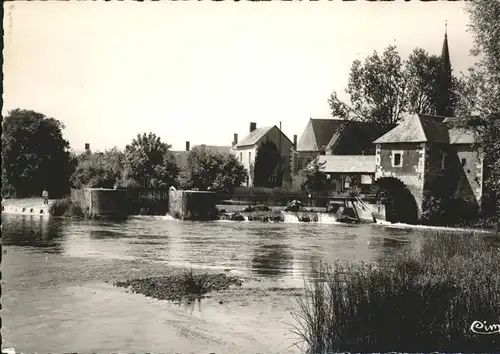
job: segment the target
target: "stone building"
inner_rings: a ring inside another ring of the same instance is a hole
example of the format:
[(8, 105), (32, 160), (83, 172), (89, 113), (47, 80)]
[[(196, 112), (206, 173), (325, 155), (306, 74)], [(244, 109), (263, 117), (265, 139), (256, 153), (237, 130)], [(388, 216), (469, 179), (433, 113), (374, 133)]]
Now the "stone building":
[(480, 209), (482, 197), (483, 175), (483, 155), (474, 148), (474, 137), (471, 131), (454, 127), (454, 118), (416, 114), (412, 114), (404, 118), (398, 126), (374, 141), (376, 145), (376, 165), (375, 180), (393, 191), (393, 194), (403, 195), (407, 190), (414, 199), (412, 211), (406, 204), (406, 215), (401, 217), (408, 221), (419, 219), (424, 211), (425, 197), (446, 198), (453, 198), (467, 202), (472, 209)]
[(282, 181), (275, 181), (279, 186), (290, 181), (290, 168), (289, 157), (293, 144), (290, 140), (276, 125), (258, 128), (256, 123), (252, 122), (250, 124), (249, 134), (242, 140), (238, 142), (238, 135), (234, 133), (234, 139), (232, 149), (232, 153), (236, 156), (237, 160), (241, 162), (247, 171), (248, 176), (245, 186), (254, 186), (254, 170), (256, 159), (259, 149), (265, 144), (270, 142), (274, 144), (279, 155), (279, 162), (275, 167), (271, 179), (278, 179), (279, 171), (283, 171)]

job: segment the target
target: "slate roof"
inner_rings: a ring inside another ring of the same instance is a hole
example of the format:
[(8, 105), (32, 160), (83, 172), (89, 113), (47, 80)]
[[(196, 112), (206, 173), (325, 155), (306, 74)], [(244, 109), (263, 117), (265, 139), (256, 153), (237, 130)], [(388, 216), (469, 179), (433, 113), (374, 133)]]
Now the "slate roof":
[[(373, 141), (387, 132), (390, 128), (381, 127), (381, 126), (375, 123), (354, 121), (349, 121), (344, 127), (343, 129), (337, 129), (334, 133), (326, 148), (331, 154), (336, 154), (336, 149), (340, 144), (345, 143), (349, 144), (351, 150), (356, 148), (362, 149), (371, 145)], [(351, 140), (343, 142), (343, 138)]]
[[(319, 155), (316, 160), (319, 163), (325, 163), (321, 171), (328, 173), (364, 173), (368, 174), (375, 173), (376, 165), (376, 157), (373, 155)], [(314, 162), (310, 163), (313, 164)]]
[(342, 124), (346, 122), (345, 120), (335, 119), (318, 119), (310, 118), (310, 119), (303, 133), (300, 137), (297, 143), (297, 151), (321, 151), (325, 150), (333, 135)]
[(236, 144), (235, 148), (247, 146), (252, 146), (258, 144), (261, 139), (272, 129), (275, 127), (273, 126), (268, 126), (270, 127), (265, 127), (257, 128), (253, 131), (247, 136)]
[(418, 114), (412, 114), (407, 116), (393, 129), (374, 141), (375, 144), (396, 143), (412, 143), (423, 142), (446, 143), (450, 142), (448, 127), (443, 122), (445, 118), (443, 117)]

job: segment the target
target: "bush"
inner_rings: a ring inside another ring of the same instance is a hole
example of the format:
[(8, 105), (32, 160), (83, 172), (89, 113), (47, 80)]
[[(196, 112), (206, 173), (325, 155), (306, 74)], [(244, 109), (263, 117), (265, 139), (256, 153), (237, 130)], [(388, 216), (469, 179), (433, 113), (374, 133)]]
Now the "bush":
[(66, 198), (54, 201), (49, 207), (49, 214), (52, 216), (78, 217), (83, 217), (84, 215), (83, 208), (82, 210), (81, 206), (72, 201), (71, 198), (68, 197)]
[(422, 247), (416, 252), (404, 251), (389, 262), (377, 264), (348, 265), (338, 262), (332, 267), (322, 267), (316, 270), (313, 279), (306, 284), (306, 297), (299, 299), (299, 308), (293, 314), (298, 323), (295, 332), (307, 343), (310, 353), (319, 353), (349, 351), (366, 352), (397, 351), (406, 352), (410, 350), (419, 352), (446, 351), (492, 352), (500, 347), (500, 335), (478, 336), (470, 331), (471, 324), (476, 320), (485, 321), (489, 324), (497, 324), (500, 311), (500, 252), (498, 238), (494, 240), (473, 235), (438, 235), (425, 237)]

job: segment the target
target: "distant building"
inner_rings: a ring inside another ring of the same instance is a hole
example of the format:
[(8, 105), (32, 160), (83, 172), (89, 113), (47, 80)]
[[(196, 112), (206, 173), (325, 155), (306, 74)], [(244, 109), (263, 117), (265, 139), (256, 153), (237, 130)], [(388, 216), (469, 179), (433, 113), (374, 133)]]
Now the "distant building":
[(275, 144), (280, 155), (280, 166), (276, 166), (276, 171), (280, 168), (284, 170), (283, 181), (290, 181), (290, 166), (289, 157), (293, 144), (290, 140), (276, 125), (272, 126), (257, 128), (256, 123), (252, 122), (250, 125), (249, 134), (239, 142), (237, 133), (234, 136), (232, 151), (236, 157), (244, 166), (248, 173), (248, 177), (245, 184), (248, 186), (254, 186), (254, 169), (259, 147), (266, 142), (271, 142)]
[(172, 151), (173, 154), (178, 167), (181, 169), (185, 169), (188, 164), (188, 157), (191, 150), (203, 150), (208, 152), (217, 153), (232, 154), (232, 146), (227, 146), (207, 145), (203, 144), (197, 145), (191, 148), (190, 146), (190, 142), (186, 140), (186, 146), (184, 151)]

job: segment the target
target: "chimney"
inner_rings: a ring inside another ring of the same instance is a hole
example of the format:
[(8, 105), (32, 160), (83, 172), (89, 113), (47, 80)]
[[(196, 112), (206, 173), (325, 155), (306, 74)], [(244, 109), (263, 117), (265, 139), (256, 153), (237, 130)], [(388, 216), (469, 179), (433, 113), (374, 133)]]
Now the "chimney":
[(186, 143), (185, 147), (186, 151), (189, 151), (190, 149), (190, 142), (188, 141), (186, 141)]
[(236, 133), (234, 133), (233, 144), (234, 145), (236, 145), (238, 142), (238, 134)]
[(250, 125), (250, 133), (254, 131), (257, 127), (257, 124), (255, 122), (251, 122)]
[(85, 143), (85, 151), (89, 151), (90, 149), (90, 144), (89, 143)]
[(297, 146), (297, 135), (293, 135), (293, 146), (296, 150)]

